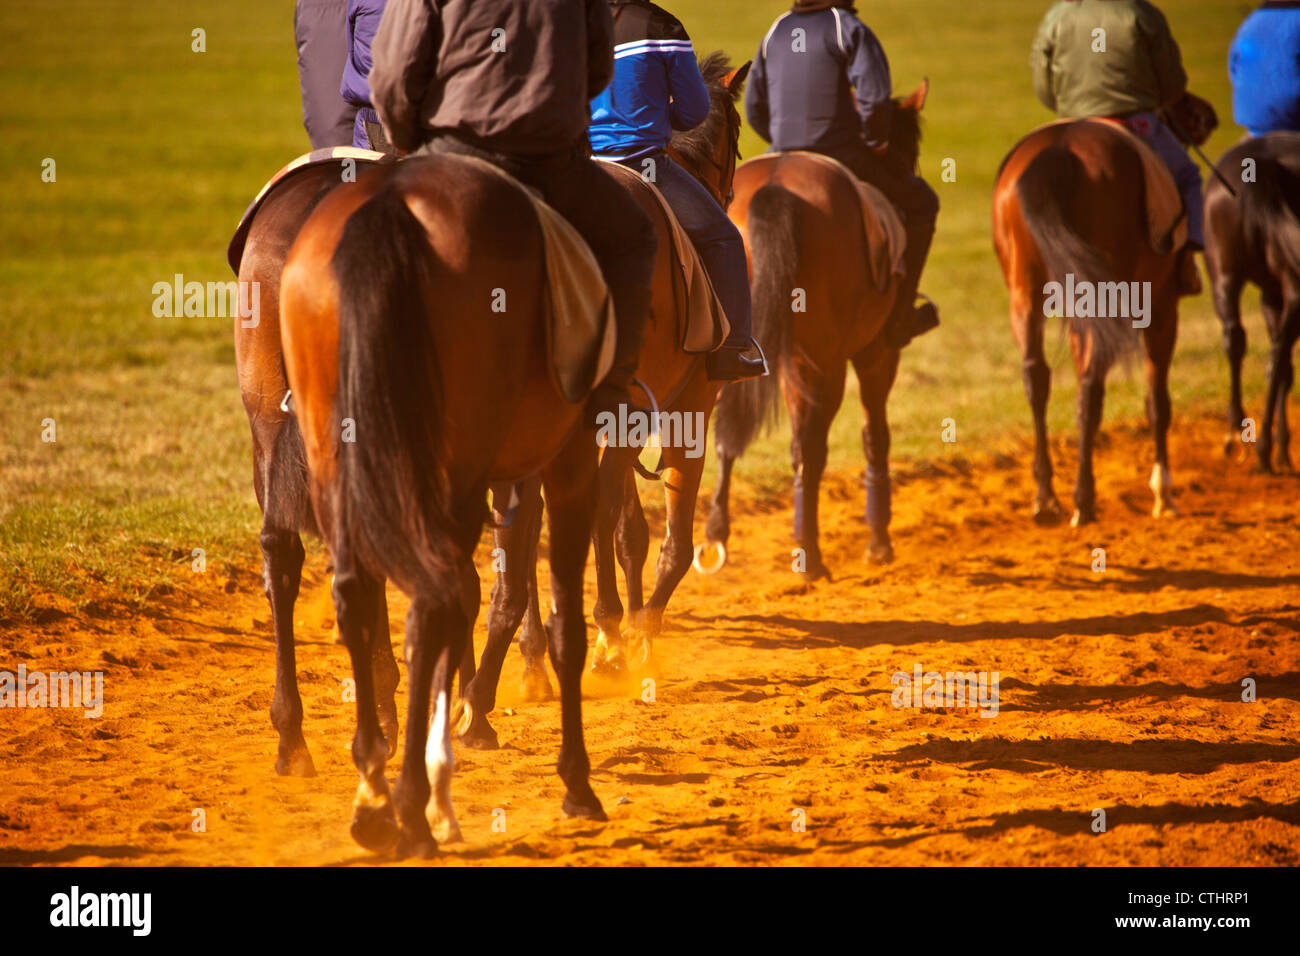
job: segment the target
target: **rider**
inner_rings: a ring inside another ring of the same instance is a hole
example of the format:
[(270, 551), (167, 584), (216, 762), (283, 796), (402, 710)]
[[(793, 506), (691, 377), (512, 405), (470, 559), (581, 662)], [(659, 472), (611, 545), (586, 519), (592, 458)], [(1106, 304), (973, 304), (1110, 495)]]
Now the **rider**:
[(346, 0), (297, 0), (294, 17), (294, 26), (301, 90), (303, 119), (313, 150), (337, 146), (347, 146), (351, 141), (356, 109), (340, 97), (339, 81), (347, 51), (347, 41), (345, 29)]
[(1229, 54), (1229, 71), (1233, 89), (1234, 119), (1255, 137), (1277, 130), (1300, 131), (1300, 2), (1266, 2), (1243, 22), (1236, 35)]
[(385, 7), (386, 0), (348, 0), (346, 21), (348, 42), (348, 54), (344, 69), (340, 91), (344, 99), (357, 109), (352, 138), (353, 147), (385, 151), (390, 148), (371, 100), (368, 78), (372, 63), (371, 46)]
[(614, 367), (587, 402), (589, 419), (627, 404), (650, 306), (652, 276), (658, 240), (651, 220), (633, 197), (588, 156), (589, 102), (603, 90), (613, 75), (613, 26), (606, 0), (389, 0), (373, 44), (373, 65), (369, 79), (373, 101), (390, 141), (399, 151), (469, 155), (491, 162), (536, 190), (581, 233), (602, 269), (613, 300), (618, 328)]
[(1202, 180), (1198, 167), (1160, 117), (1159, 110), (1172, 106), (1187, 91), (1187, 80), (1178, 46), (1161, 11), (1146, 0), (1060, 0), (1046, 14), (1033, 44), (1031, 62), (1035, 92), (1042, 103), (1063, 118), (1110, 117), (1121, 119), (1164, 160), (1181, 192), (1187, 209), (1188, 243), (1180, 253), (1180, 278), (1184, 292), (1200, 291), (1193, 253), (1203, 248), (1202, 209)]
[(831, 156), (846, 165), (858, 178), (880, 189), (901, 213), (907, 236), (905, 262), (908, 271), (885, 327), (886, 340), (898, 349), (939, 324), (938, 312), (930, 300), (916, 307), (917, 292), (933, 235), (939, 207), (938, 197), (923, 179), (887, 155), (894, 108), (888, 59), (874, 34), (857, 16), (852, 0), (796, 0), (792, 9), (774, 22), (758, 49), (748, 84), (745, 107), (751, 127), (777, 151), (806, 150)]
[(691, 130), (705, 121), (710, 113), (710, 93), (700, 71), (689, 35), (674, 16), (648, 0), (608, 0), (614, 22), (615, 70), (613, 81), (592, 103), (591, 143), (595, 154), (641, 171), (659, 188), (702, 258), (732, 328), (721, 348), (709, 354), (706, 361), (709, 379), (732, 381), (763, 375), (763, 361), (742, 356), (751, 344), (751, 302), (745, 249), (741, 236), (707, 188), (664, 153), (675, 130)]

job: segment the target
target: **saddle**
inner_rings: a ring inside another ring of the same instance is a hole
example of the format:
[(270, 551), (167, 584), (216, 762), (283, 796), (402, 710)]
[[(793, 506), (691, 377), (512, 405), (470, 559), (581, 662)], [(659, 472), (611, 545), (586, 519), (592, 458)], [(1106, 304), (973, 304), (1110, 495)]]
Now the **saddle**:
[[(546, 334), (549, 372), (556, 390), (570, 403), (582, 402), (613, 366), (617, 331), (611, 297), (599, 267), (589, 247), (570, 223), (542, 200), (538, 194), (501, 169), (485, 161), (458, 155), (456, 161), (474, 164), (486, 173), (505, 180), (525, 195), (533, 206), (542, 234), (548, 280)], [(244, 214), (228, 249), (228, 261), (237, 273), (252, 220), (266, 197), (294, 174), (310, 167), (349, 158), (369, 165), (393, 161), (392, 157), (380, 152), (349, 147), (334, 147), (305, 154), (285, 166), (265, 185)]]
[(257, 211), (272, 191), (292, 176), (314, 166), (349, 159), (356, 161), (358, 165), (373, 165), (386, 161), (393, 161), (385, 153), (345, 146), (322, 148), (297, 157), (279, 170), (262, 188), (243, 214), (228, 247), (227, 261), (237, 275), (248, 234)]
[(1187, 242), (1187, 213), (1183, 199), (1171, 172), (1157, 153), (1121, 119), (1105, 117), (1059, 120), (1046, 124), (1030, 133), (1025, 140), (1042, 129), (1074, 122), (1101, 123), (1118, 132), (1128, 140), (1141, 159), (1144, 176), (1148, 236), (1152, 251), (1159, 255), (1166, 255), (1181, 248)]
[(730, 331), (730, 325), (705, 267), (689, 236), (679, 222), (662, 193), (637, 172), (617, 162), (597, 158), (614, 177), (633, 183), (652, 196), (664, 213), (670, 231), (674, 298), (677, 314), (683, 316), (681, 349), (693, 354), (712, 352), (722, 345)]
[(884, 294), (895, 279), (906, 274), (904, 259), (906, 248), (906, 231), (901, 217), (894, 205), (879, 189), (862, 181), (845, 165), (832, 157), (808, 151), (795, 151), (784, 155), (799, 155), (836, 169), (849, 179), (857, 189), (861, 206), (862, 220), (872, 277), (878, 293)]

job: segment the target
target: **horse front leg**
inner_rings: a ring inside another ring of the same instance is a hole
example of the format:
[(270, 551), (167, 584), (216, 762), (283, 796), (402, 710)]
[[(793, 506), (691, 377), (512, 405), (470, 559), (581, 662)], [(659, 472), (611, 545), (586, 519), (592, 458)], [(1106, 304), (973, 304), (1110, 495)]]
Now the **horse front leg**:
[(1144, 332), (1143, 341), (1147, 353), (1146, 374), (1148, 385), (1147, 410), (1155, 447), (1155, 462), (1150, 480), (1150, 486), (1154, 496), (1153, 516), (1158, 518), (1177, 515), (1173, 499), (1173, 486), (1168, 457), (1168, 432), (1171, 420), (1171, 403), (1168, 385), (1168, 376), (1177, 332), (1177, 305), (1174, 301), (1165, 305), (1154, 321)]
[(626, 642), (622, 629), (624, 610), (617, 589), (617, 557), (615, 551), (616, 528), (624, 508), (626, 482), (637, 448), (606, 447), (598, 472), (598, 497), (592, 542), (596, 569), (597, 595), (593, 616), (598, 628), (598, 635), (592, 657), (591, 670), (611, 677), (625, 674), (627, 666)]
[[(493, 565), (498, 573), (491, 594), (487, 617), (487, 639), (479, 668), (467, 685), (462, 681), (462, 701), (456, 714), (459, 735), (463, 745), (478, 749), (496, 749), (499, 745), (498, 736), (486, 717), (494, 710), (503, 662), (528, 607), (530, 577), (533, 573), (542, 504), (540, 478), (532, 478), (518, 486), (519, 504), (512, 524), (504, 526), (505, 514), (495, 514)], [(467, 650), (472, 656), (472, 639)]]
[(714, 574), (721, 570), (727, 560), (727, 545), (730, 533), (729, 497), (732, 475), (736, 458), (718, 446), (717, 453), (719, 474), (705, 530), (705, 542), (697, 546), (692, 565), (703, 574)]
[(1227, 414), (1228, 431), (1224, 443), (1224, 454), (1230, 456), (1240, 442), (1245, 416), (1242, 393), (1242, 365), (1247, 343), (1246, 334), (1240, 315), (1240, 298), (1243, 284), (1238, 276), (1230, 274), (1215, 275), (1213, 290), (1215, 307), (1222, 327), (1222, 340), (1230, 371), (1230, 392)]
[(889, 463), (891, 437), (887, 414), (887, 399), (897, 372), (900, 353), (882, 343), (866, 348), (852, 360), (859, 382), (860, 396), (866, 419), (862, 432), (862, 441), (866, 463), (865, 486), (865, 516), (871, 533), (866, 555), (868, 560), (880, 564), (886, 564), (895, 560), (889, 531), (892, 515), (892, 488)]
[(1270, 363), (1270, 396), (1274, 406), (1272, 410), (1276, 420), (1275, 429), (1278, 468), (1287, 471), (1293, 470), (1289, 452), (1290, 436), (1287, 408), (1288, 397), (1294, 381), (1293, 349), (1300, 334), (1300, 289), (1295, 294), (1289, 295), (1282, 319), (1273, 326), (1277, 330)]

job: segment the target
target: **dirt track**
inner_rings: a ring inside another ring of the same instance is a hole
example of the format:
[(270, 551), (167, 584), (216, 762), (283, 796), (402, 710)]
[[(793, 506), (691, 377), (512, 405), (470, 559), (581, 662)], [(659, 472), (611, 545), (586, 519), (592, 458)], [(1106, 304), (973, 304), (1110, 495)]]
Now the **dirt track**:
[[(895, 491), (895, 564), (879, 570), (861, 563), (864, 536), (857, 468), (836, 473), (823, 493), (825, 553), (837, 579), (805, 586), (789, 571), (789, 503), (737, 499), (731, 565), (715, 578), (688, 575), (671, 607), (651, 671), (618, 688), (588, 682), (585, 712), (594, 786), (611, 818), (606, 824), (564, 820), (555, 766), (559, 703), (521, 704), (517, 652), (508, 658), (496, 724), (503, 750), (459, 753), (454, 795), (466, 842), (446, 848), (445, 863), (1272, 864), (1300, 864), (1300, 548), (1295, 477), (1261, 477), (1217, 454), (1218, 426), (1183, 420), (1171, 445), (1180, 518), (1150, 519), (1149, 444), (1138, 428), (1111, 425), (1097, 459), (1101, 524), (1082, 531), (1036, 528), (1026, 516), (1032, 485), (1023, 447), (972, 468), (938, 464), (900, 474)], [(0, 710), (0, 863), (327, 864), (370, 862), (346, 833), (356, 777), (348, 754), (354, 711), (341, 698), (347, 655), (332, 643), (332, 614), (318, 548), (298, 614), (306, 736), (321, 775), (308, 781), (274, 776), (275, 735), (269, 724), (273, 653), (266, 605), (252, 567), (224, 588), (167, 597), (154, 615), (130, 619), (59, 616), (38, 628), (0, 633), (0, 670), (104, 669), (107, 703), (99, 721), (68, 710)], [(987, 720), (971, 709), (901, 709), (891, 706), (892, 673), (924, 671), (998, 671), (1001, 677), (1000, 712)], [(1070, 455), (1057, 452), (1058, 493), (1068, 502)], [(1257, 680), (1258, 702), (1240, 701), (1245, 677)], [(640, 701), (644, 676), (655, 678), (656, 702)], [(794, 808), (806, 810), (807, 832), (792, 831)], [(195, 808), (206, 813), (206, 833), (190, 831)], [(1106, 833), (1091, 831), (1096, 808), (1106, 809)], [(1097, 547), (1106, 548), (1107, 571), (1091, 571)], [(506, 832), (493, 832), (494, 808), (505, 810)]]

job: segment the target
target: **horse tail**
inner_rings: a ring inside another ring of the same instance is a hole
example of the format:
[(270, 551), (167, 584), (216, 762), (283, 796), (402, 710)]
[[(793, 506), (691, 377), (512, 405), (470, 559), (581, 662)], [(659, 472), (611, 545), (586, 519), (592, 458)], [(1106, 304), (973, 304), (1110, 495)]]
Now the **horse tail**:
[(1300, 276), (1300, 179), (1274, 156), (1265, 155), (1256, 158), (1256, 181), (1239, 186), (1243, 231), (1248, 247), (1256, 250), (1261, 259), (1270, 260), (1269, 250), (1294, 275)]
[[(1038, 154), (1023, 171), (1015, 187), (1023, 219), (1045, 265), (1048, 279), (1065, 285), (1067, 274), (1074, 274), (1075, 284), (1089, 282), (1095, 290), (1104, 282), (1115, 281), (1114, 270), (1102, 251), (1080, 232), (1073, 220), (1071, 202), (1087, 185), (1087, 176), (1083, 163), (1067, 146), (1057, 142)], [(1065, 320), (1077, 335), (1092, 336), (1094, 361), (1103, 369), (1137, 345), (1138, 337), (1130, 322), (1109, 318), (1075, 316)]]
[(753, 333), (768, 359), (774, 374), (729, 385), (723, 391), (715, 412), (715, 441), (720, 453), (733, 458), (743, 454), (762, 426), (776, 420), (780, 391), (778, 369), (792, 387), (798, 387), (791, 377), (795, 372), (791, 301), (797, 267), (798, 245), (797, 226), (802, 200), (785, 188), (768, 184), (754, 194), (748, 208), (748, 227), (753, 275)]
[(271, 459), (272, 463), (265, 492), (265, 511), (281, 527), (316, 535), (318, 528), (309, 492), (309, 475), (304, 441), (295, 415), (289, 415), (285, 419), (276, 436)]
[(339, 442), (338, 525), (364, 567), (405, 587), (435, 586), (450, 573), (450, 564), (434, 544), (451, 524), (442, 423), (443, 400), (429, 311), (436, 263), (424, 226), (410, 212), (401, 193), (389, 184), (350, 215), (333, 256), (332, 267), (339, 286), (339, 374), (335, 413), (340, 420), (352, 419), (355, 440)]

